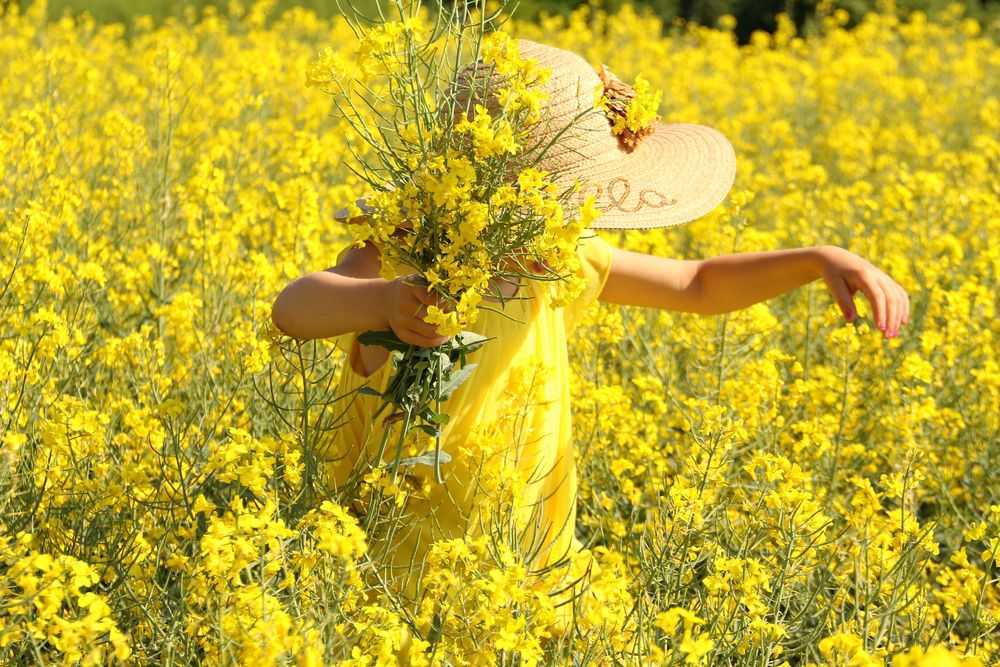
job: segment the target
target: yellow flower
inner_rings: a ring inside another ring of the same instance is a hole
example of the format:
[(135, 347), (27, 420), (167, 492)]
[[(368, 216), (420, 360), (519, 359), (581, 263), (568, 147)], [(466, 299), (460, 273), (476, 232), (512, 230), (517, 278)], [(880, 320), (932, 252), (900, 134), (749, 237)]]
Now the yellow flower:
[(996, 562), (1000, 561), (1000, 538), (994, 537), (989, 542), (988, 548), (982, 552), (981, 557), (985, 563)]

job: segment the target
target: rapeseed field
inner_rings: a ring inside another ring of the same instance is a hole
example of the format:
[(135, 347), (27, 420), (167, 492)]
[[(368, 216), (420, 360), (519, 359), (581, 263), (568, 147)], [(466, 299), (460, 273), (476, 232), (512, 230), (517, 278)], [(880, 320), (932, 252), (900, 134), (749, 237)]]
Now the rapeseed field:
[[(661, 90), (663, 121), (711, 124), (731, 139), (738, 157), (737, 185), (724, 205), (697, 222), (658, 231), (601, 232), (608, 242), (679, 259), (805, 245), (838, 244), (871, 259), (908, 289), (912, 320), (899, 337), (885, 341), (868, 317), (848, 326), (821, 282), (734, 314), (711, 317), (605, 306), (592, 309), (572, 342), (574, 434), (579, 492), (576, 535), (588, 548), (569, 563), (538, 576), (495, 534), (435, 544), (422, 578), (419, 609), (405, 608), (374, 577), (369, 542), (347, 500), (329, 489), (313, 450), (350, 400), (334, 392), (345, 355), (332, 341), (298, 341), (278, 336), (270, 322), (271, 303), (290, 279), (334, 265), (349, 236), (333, 214), (365, 191), (354, 172), (350, 128), (307, 80), (318, 61), (352, 57), (358, 41), (349, 23), (296, 10), (274, 17), (263, 2), (156, 24), (140, 17), (130, 31), (81, 16), (46, 22), (44, 3), (0, 14), (0, 566), (0, 661), (5, 665), (788, 665), (991, 665), (1000, 661), (1000, 124), (1000, 46), (956, 5), (932, 22), (921, 13), (897, 17), (889, 6), (848, 29), (846, 12), (821, 5), (818, 34), (798, 37), (789, 22), (741, 47), (726, 20), (719, 29), (662, 23), (627, 8), (613, 15), (594, 8), (504, 26), (510, 34), (566, 48)], [(367, 500), (402, 509), (419, 488), (372, 470), (360, 488)], [(514, 372), (506, 411), (514, 425), (541, 368)]]

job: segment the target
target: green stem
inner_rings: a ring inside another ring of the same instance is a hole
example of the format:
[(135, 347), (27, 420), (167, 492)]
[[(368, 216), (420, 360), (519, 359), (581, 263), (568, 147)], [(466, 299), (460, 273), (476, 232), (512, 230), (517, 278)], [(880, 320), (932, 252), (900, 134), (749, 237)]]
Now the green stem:
[[(435, 439), (435, 454), (434, 459), (435, 479), (438, 484), (443, 484), (444, 482), (440, 466), (441, 440), (441, 426), (437, 428)], [(439, 362), (436, 366), (437, 374), (437, 379), (435, 395), (435, 413), (441, 414), (441, 398), (442, 376), (441, 366)]]

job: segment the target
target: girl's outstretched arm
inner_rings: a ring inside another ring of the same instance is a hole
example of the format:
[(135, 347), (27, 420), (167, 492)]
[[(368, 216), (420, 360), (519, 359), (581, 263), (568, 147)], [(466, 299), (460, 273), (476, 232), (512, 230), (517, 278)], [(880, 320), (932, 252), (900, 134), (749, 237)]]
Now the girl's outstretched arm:
[(853, 295), (860, 290), (871, 304), (876, 322), (886, 338), (896, 337), (900, 325), (909, 321), (909, 301), (905, 290), (883, 272), (861, 257), (836, 246), (821, 246), (807, 248), (732, 254), (704, 260), (679, 260), (659, 257), (613, 248), (610, 273), (599, 299), (606, 302), (707, 314), (731, 312), (771, 298), (819, 278), (824, 280), (849, 323), (857, 317)]

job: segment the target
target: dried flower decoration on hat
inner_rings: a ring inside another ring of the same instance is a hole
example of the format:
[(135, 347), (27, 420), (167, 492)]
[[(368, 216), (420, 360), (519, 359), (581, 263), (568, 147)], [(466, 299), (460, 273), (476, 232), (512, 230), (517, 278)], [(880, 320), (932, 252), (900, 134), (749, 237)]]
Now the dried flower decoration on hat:
[(629, 152), (635, 149), (645, 137), (654, 133), (659, 123), (660, 117), (657, 113), (662, 96), (662, 91), (650, 92), (650, 84), (643, 77), (637, 76), (634, 88), (623, 82), (606, 67), (603, 63), (597, 73), (603, 85), (603, 91), (598, 87), (599, 96), (596, 107), (602, 109), (611, 124), (611, 128), (622, 146)]

